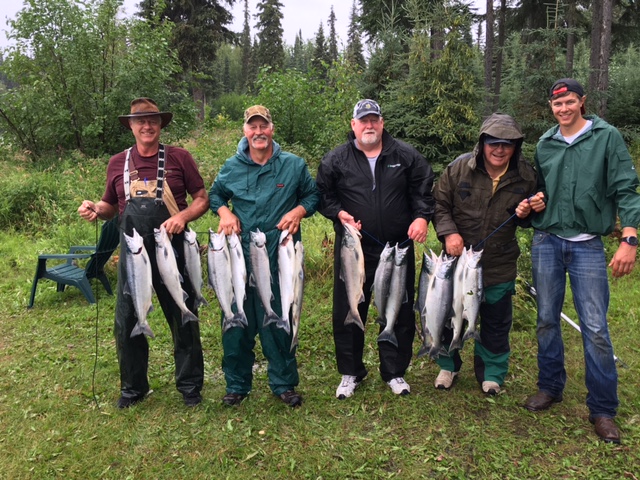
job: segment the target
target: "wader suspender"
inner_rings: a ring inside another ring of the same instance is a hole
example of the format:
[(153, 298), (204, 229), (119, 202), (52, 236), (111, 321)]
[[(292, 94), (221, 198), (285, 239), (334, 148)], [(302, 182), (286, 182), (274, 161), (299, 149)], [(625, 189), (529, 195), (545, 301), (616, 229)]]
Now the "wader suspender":
[[(159, 144), (157, 177), (156, 182), (157, 182), (156, 197), (154, 201), (157, 204), (163, 204), (163, 190), (165, 166), (165, 150), (163, 144)], [(125, 196), (126, 202), (129, 202), (131, 198), (130, 193), (130, 182), (129, 163), (132, 146), (126, 150), (126, 155), (123, 176)]]

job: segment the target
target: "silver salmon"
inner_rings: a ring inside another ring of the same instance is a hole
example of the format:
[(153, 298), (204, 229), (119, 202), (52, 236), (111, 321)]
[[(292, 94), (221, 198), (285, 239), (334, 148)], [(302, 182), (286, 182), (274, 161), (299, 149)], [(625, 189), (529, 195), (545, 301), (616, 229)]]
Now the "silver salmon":
[(294, 287), (295, 249), (293, 239), (287, 229), (281, 232), (278, 250), (278, 269), (280, 293), (282, 312), (280, 326), (288, 333), (290, 333), (290, 319), (289, 315), (293, 301), (294, 293)]
[(406, 302), (408, 297), (406, 288), (407, 264), (407, 252), (410, 247), (401, 248), (396, 244), (394, 254), (392, 274), (390, 281), (390, 286), (388, 295), (388, 299), (386, 303), (384, 316), (386, 320), (386, 325), (384, 329), (378, 337), (377, 342), (387, 341), (398, 347), (397, 339), (394, 331), (394, 327), (402, 304)]
[(364, 326), (358, 310), (358, 304), (365, 300), (363, 288), (365, 278), (364, 257), (360, 241), (361, 235), (356, 228), (349, 224), (344, 224), (344, 235), (341, 244), (340, 254), (341, 262), (340, 278), (342, 279), (345, 285), (349, 306), (349, 311), (345, 319), (345, 326), (352, 323), (355, 324), (364, 331)]
[(250, 259), (252, 270), (250, 277), (249, 284), (257, 288), (258, 295), (265, 310), (265, 314), (262, 325), (266, 326), (273, 323), (282, 328), (282, 324), (280, 318), (274, 311), (271, 306), (271, 300), (273, 296), (271, 285), (272, 280), (271, 275), (269, 258), (266, 243), (266, 234), (258, 230), (255, 232), (250, 232), (251, 237), (250, 250)]
[(480, 261), (482, 256), (483, 250), (475, 251), (471, 248), (466, 253), (465, 274), (463, 284), (463, 288), (464, 298), (463, 302), (464, 308), (464, 317), (468, 324), (467, 329), (464, 334), (462, 340), (463, 342), (472, 338), (479, 342), (480, 338), (476, 328), (477, 319), (479, 314), (480, 306), (483, 300), (483, 287), (482, 268)]
[(167, 233), (163, 225), (160, 229), (154, 229), (154, 236), (156, 243), (156, 260), (161, 279), (176, 304), (182, 313), (182, 322), (184, 326), (189, 321), (199, 321), (198, 317), (187, 308), (185, 301), (188, 296), (182, 288), (181, 284), (183, 280), (178, 270), (175, 254)]
[(451, 319), (451, 326), (453, 330), (453, 336), (449, 347), (449, 351), (462, 348), (462, 332), (464, 324), (464, 294), (463, 287), (466, 262), (466, 246), (461, 256), (458, 258), (453, 278), (453, 292), (452, 305), (453, 315)]
[(248, 326), (248, 321), (244, 309), (244, 301), (246, 297), (246, 286), (247, 278), (246, 265), (240, 237), (234, 232), (227, 237), (229, 251), (234, 301), (236, 305), (236, 312), (233, 317), (233, 323), (239, 326)]
[(293, 286), (294, 294), (292, 308), (292, 331), (291, 352), (298, 344), (298, 334), (301, 316), (304, 290), (304, 277), (305, 273), (304, 268), (304, 248), (302, 243), (299, 241), (295, 243), (294, 281)]
[(147, 252), (144, 246), (143, 239), (134, 228), (131, 236), (124, 234), (126, 245), (126, 262), (127, 276), (123, 290), (124, 294), (132, 296), (135, 313), (138, 320), (131, 333), (131, 337), (144, 334), (152, 338), (156, 338), (146, 318), (148, 313), (153, 309), (152, 304), (153, 287), (152, 280), (152, 272), (150, 260)]
[(388, 242), (381, 253), (375, 273), (373, 287), (374, 303), (378, 312), (378, 318), (377, 322), (384, 327), (387, 323), (385, 316), (385, 309), (391, 284), (391, 278), (394, 268), (394, 260), (395, 248), (390, 246)]
[(419, 358), (428, 353), (432, 359), (438, 358), (440, 354), (448, 354), (442, 345), (442, 334), (446, 323), (452, 316), (451, 308), (453, 296), (453, 275), (457, 257), (449, 256), (443, 250), (438, 258), (431, 251), (431, 257), (435, 264), (434, 272), (430, 277), (423, 313), (424, 317), (424, 343), (418, 354)]
[(185, 269), (186, 275), (195, 293), (196, 298), (195, 303), (195, 308), (197, 308), (201, 305), (208, 305), (208, 303), (202, 294), (202, 290), (204, 282), (202, 275), (202, 269), (199, 246), (196, 233), (190, 228), (184, 232), (184, 243)]
[(214, 290), (223, 314), (222, 329), (223, 333), (235, 326), (241, 326), (234, 319), (234, 315), (231, 308), (233, 297), (232, 274), (230, 256), (226, 238), (223, 233), (218, 234), (209, 228), (208, 260), (209, 284)]

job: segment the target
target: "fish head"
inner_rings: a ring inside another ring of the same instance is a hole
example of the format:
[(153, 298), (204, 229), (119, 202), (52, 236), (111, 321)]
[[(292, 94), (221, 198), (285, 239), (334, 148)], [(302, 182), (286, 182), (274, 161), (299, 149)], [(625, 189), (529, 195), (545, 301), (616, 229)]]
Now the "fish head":
[(265, 246), (266, 244), (266, 235), (258, 229), (255, 232), (253, 231), (250, 232), (251, 238), (251, 242), (257, 247), (261, 248)]
[(483, 250), (474, 251), (473, 248), (469, 248), (466, 252), (466, 263), (468, 267), (473, 269), (478, 268), (482, 256)]
[(240, 237), (234, 232), (231, 233), (231, 234), (227, 236), (227, 238), (228, 244), (230, 249), (236, 248), (241, 242)]
[(428, 275), (432, 275), (435, 271), (436, 267), (436, 262), (433, 256), (434, 256), (433, 252), (430, 253), (433, 255), (429, 256), (426, 252), (423, 252), (423, 259), (422, 270), (424, 270)]
[(396, 244), (395, 248), (394, 257), (394, 261), (396, 266), (400, 266), (407, 263), (407, 253), (409, 249), (409, 246), (402, 248), (397, 244)]
[(222, 233), (210, 232), (210, 248), (215, 251), (223, 250), (226, 245), (226, 236)]
[(440, 278), (448, 279), (452, 277), (455, 269), (457, 258), (456, 256), (449, 255), (443, 252), (439, 259), (439, 264), (437, 274)]
[(342, 245), (346, 247), (351, 249), (355, 247), (356, 243), (359, 243), (361, 236), (360, 232), (353, 226), (349, 224), (344, 224), (344, 235), (342, 241)]
[(137, 254), (140, 253), (143, 247), (143, 240), (139, 233), (134, 228), (131, 236), (124, 233), (125, 240), (128, 251), (133, 254)]
[(280, 236), (279, 243), (282, 246), (286, 246), (288, 242), (292, 240), (292, 237), (287, 229), (286, 229), (281, 232)]
[(194, 245), (196, 244), (197, 236), (196, 232), (194, 232), (191, 228), (184, 230), (184, 241), (190, 245)]

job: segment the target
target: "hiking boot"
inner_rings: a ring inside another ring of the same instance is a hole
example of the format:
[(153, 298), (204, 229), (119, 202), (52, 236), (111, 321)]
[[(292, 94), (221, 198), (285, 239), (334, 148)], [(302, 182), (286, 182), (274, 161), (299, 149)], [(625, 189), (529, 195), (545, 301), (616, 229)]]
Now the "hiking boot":
[(387, 383), (395, 395), (400, 395), (404, 396), (410, 394), (410, 388), (409, 384), (405, 381), (403, 377), (397, 377), (392, 379)]
[(279, 395), (279, 398), (286, 404), (294, 408), (302, 405), (303, 399), (301, 395), (292, 389), (285, 392)]
[(235, 406), (240, 405), (241, 402), (245, 399), (247, 395), (246, 394), (232, 393), (228, 393), (223, 397), (222, 402), (225, 404), (229, 406)]
[(200, 393), (198, 392), (194, 392), (196, 393), (184, 394), (183, 395), (184, 404), (188, 407), (194, 407), (198, 405), (202, 402), (202, 397)]
[(140, 395), (131, 397), (127, 397), (122, 394), (116, 405), (118, 409), (125, 409), (130, 407), (144, 400), (145, 395)]
[(435, 380), (434, 385), (436, 389), (443, 389), (447, 390), (451, 388), (453, 384), (455, 378), (458, 374), (458, 372), (449, 371), (442, 369)]
[(561, 402), (563, 398), (561, 394), (559, 397), (554, 397), (542, 391), (538, 391), (538, 392), (527, 399), (523, 407), (529, 410), (529, 411), (536, 412), (545, 410), (551, 407), (553, 403)]
[(484, 381), (482, 384), (482, 388), (483, 392), (491, 396), (496, 395), (500, 392), (500, 387), (497, 382), (491, 381)]
[(359, 378), (355, 376), (349, 375), (343, 375), (341, 382), (336, 391), (336, 398), (342, 400), (352, 396), (359, 385), (362, 382), (363, 378)]

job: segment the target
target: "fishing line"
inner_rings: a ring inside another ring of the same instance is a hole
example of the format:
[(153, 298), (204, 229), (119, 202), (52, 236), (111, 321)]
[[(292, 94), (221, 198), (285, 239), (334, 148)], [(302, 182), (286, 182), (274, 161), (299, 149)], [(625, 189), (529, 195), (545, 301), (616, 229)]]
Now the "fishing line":
[(514, 218), (517, 214), (515, 213), (512, 215), (504, 222), (499, 226), (491, 233), (484, 239), (477, 244), (474, 248), (474, 250), (478, 250), (480, 246), (496, 233), (504, 226)]

